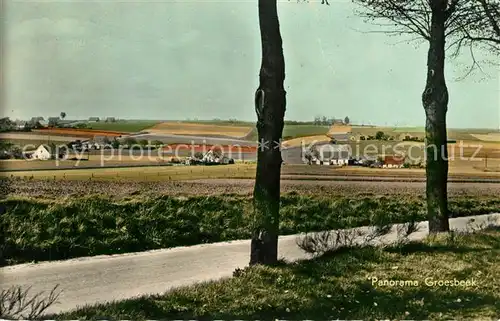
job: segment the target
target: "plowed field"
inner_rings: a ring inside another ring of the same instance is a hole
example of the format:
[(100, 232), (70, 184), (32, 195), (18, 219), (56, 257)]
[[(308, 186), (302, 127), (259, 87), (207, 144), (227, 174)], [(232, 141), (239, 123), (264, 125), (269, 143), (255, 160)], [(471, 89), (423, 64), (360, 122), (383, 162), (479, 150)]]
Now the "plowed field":
[(38, 132), (38, 133), (54, 135), (68, 136), (89, 137), (100, 136), (115, 137), (119, 137), (128, 134), (124, 132), (112, 131), (95, 130), (87, 129), (63, 128), (47, 128), (45, 129), (32, 130), (34, 132)]
[(207, 136), (224, 136), (238, 138), (242, 138), (248, 135), (252, 130), (252, 128), (248, 126), (216, 125), (212, 124), (187, 123), (183, 122), (163, 122), (145, 131), (156, 134), (177, 135), (184, 135)]

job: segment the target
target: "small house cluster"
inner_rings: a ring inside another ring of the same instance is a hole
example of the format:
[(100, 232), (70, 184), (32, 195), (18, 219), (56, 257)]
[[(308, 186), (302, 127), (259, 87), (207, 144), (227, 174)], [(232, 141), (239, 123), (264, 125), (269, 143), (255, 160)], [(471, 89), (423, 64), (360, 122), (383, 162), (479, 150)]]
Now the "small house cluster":
[(189, 157), (185, 160), (185, 164), (188, 165), (199, 165), (197, 164), (206, 165), (221, 165), (234, 164), (234, 159), (226, 157), (220, 153), (215, 152), (215, 151), (211, 149), (200, 158), (194, 157)]
[(355, 159), (352, 155), (348, 145), (328, 144), (314, 146), (311, 151), (307, 153), (306, 162), (309, 164), (343, 166), (359, 166), (375, 168), (401, 168), (405, 167), (406, 160), (406, 156), (389, 156), (385, 155), (384, 157), (376, 159), (368, 157), (359, 159)]

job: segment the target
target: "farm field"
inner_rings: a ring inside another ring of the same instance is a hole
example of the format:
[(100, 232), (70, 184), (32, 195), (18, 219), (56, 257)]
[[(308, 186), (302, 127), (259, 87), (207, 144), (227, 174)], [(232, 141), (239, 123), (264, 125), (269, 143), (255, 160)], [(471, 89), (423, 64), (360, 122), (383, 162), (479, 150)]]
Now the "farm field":
[[(42, 144), (49, 144), (53, 143), (57, 145), (65, 145), (70, 142), (75, 140), (61, 140), (61, 138), (56, 136), (52, 136), (51, 138), (47, 139), (48, 138), (39, 140), (35, 139), (0, 139), (0, 142), (4, 142), (12, 144), (15, 146), (19, 146), (20, 148), (24, 148), (25, 151), (29, 151), (34, 150), (39, 146)], [(77, 139), (82, 139), (75, 137), (71, 137)]]
[(472, 134), (474, 137), (482, 141), (489, 142), (495, 142), (500, 143), (500, 133), (490, 133), (486, 134)]
[(282, 144), (284, 148), (289, 147), (299, 147), (303, 145), (301, 144), (308, 145), (314, 143), (330, 142), (330, 138), (328, 136), (324, 135), (315, 135), (313, 136), (308, 136), (295, 138), (287, 140), (284, 140)]
[(171, 144), (164, 147), (163, 151), (173, 152), (176, 151), (185, 150), (197, 152), (205, 152), (213, 148), (221, 150), (225, 154), (231, 154), (240, 152), (247, 153), (257, 153), (257, 146), (247, 146), (243, 145), (239, 146), (235, 145), (213, 145), (211, 144), (201, 145)]
[[(198, 122), (194, 123), (184, 122), (167, 122), (161, 123), (151, 128), (144, 130), (148, 132), (157, 134), (186, 135), (214, 137), (231, 137), (239, 139), (246, 139), (252, 141), (257, 140), (257, 135), (254, 123), (240, 122), (232, 123), (216, 122), (209, 121), (205, 122)], [(290, 139), (298, 137), (317, 135), (325, 135), (331, 127), (325, 126), (292, 124), (285, 124), (282, 135), (284, 139)]]
[[(38, 179), (63, 180), (104, 180), (108, 181), (117, 180), (139, 181), (186, 180), (217, 178), (233, 179), (242, 178), (255, 178), (256, 164), (240, 164), (216, 166), (157, 166), (165, 163), (162, 158), (156, 158), (136, 160), (124, 157), (120, 162), (119, 158), (107, 158), (101, 163), (99, 156), (93, 156), (87, 161), (62, 161), (58, 164), (54, 161), (5, 161), (1, 163), (3, 171), (0, 173), (0, 177), (22, 177)], [(337, 168), (326, 166), (312, 165), (285, 165), (282, 169), (282, 179), (298, 178), (302, 179), (319, 180), (333, 178), (347, 180), (351, 177), (364, 178), (368, 180), (375, 177), (398, 178), (425, 178), (425, 171), (421, 169), (376, 169), (360, 167), (349, 167)], [(450, 178), (465, 179), (500, 179), (500, 159), (490, 159), (487, 163), (487, 171), (485, 171), (485, 163), (481, 161), (473, 162), (462, 160), (450, 161)], [(115, 168), (111, 166), (128, 166), (126, 167)], [(97, 168), (84, 168), (93, 166)], [(30, 170), (35, 168), (40, 170)]]
[[(361, 141), (357, 142), (350, 142), (349, 144), (354, 156), (360, 157), (364, 155), (382, 155), (380, 154), (392, 155), (396, 154), (400, 155), (403, 153), (414, 158), (423, 158), (424, 154), (424, 143), (416, 142), (386, 141)], [(473, 157), (478, 158), (489, 157), (496, 158), (500, 158), (500, 143), (484, 142), (473, 140), (465, 140), (452, 144), (448, 144), (448, 154), (450, 159), (462, 157), (467, 158)]]
[(30, 144), (47, 143), (51, 142), (60, 143), (66, 143), (77, 139), (81, 139), (81, 137), (74, 136), (65, 136), (50, 134), (45, 134), (30, 132), (25, 133), (0, 133), (0, 140), (10, 142), (22, 146)]
[(326, 135), (330, 127), (328, 126), (306, 125), (288, 125), (287, 123), (284, 127), (282, 136), (284, 140), (293, 139), (293, 138), (309, 136)]
[(156, 165), (163, 164), (169, 160), (170, 160), (171, 156), (160, 157), (155, 155), (148, 156), (139, 158), (132, 155), (89, 155), (85, 154), (72, 157), (70, 157), (66, 160), (48, 160), (44, 161), (38, 160), (0, 160), (0, 166), (3, 171), (14, 170), (18, 171), (23, 170), (27, 171), (44, 169), (49, 170), (59, 170), (63, 168), (70, 169), (74, 168), (97, 167), (123, 166), (150, 165)]
[(242, 139), (249, 135), (253, 129), (253, 127), (247, 126), (238, 126), (227, 124), (222, 124), (218, 125), (212, 124), (177, 122), (162, 122), (150, 128), (145, 129), (148, 133), (164, 135), (191, 135), (196, 136), (219, 137), (229, 137)]
[[(352, 134), (369, 135), (375, 135), (379, 130), (390, 136), (394, 136), (396, 137), (402, 134), (409, 134), (416, 137), (424, 137), (425, 133), (425, 127), (387, 127), (365, 126), (358, 126), (352, 125)], [(498, 130), (492, 129), (458, 129), (448, 128), (448, 139), (453, 140), (464, 140), (475, 141), (483, 139), (479, 138), (490, 133), (498, 133)]]
[(103, 130), (81, 129), (69, 128), (45, 128), (43, 129), (35, 129), (31, 132), (35, 133), (55, 135), (65, 136), (69, 136), (82, 137), (92, 138), (96, 136), (119, 137), (128, 133), (124, 132)]
[(127, 133), (133, 133), (140, 132), (157, 125), (161, 121), (147, 120), (120, 120), (116, 122), (102, 122), (104, 121), (88, 123), (89, 129), (107, 131), (115, 131)]
[[(56, 185), (51, 179), (46, 180), (17, 177), (12, 178), (8, 177), (0, 180), (0, 186), (3, 195), (14, 197), (24, 197), (40, 199), (56, 199), (97, 195), (104, 196), (118, 200), (125, 200), (134, 198), (155, 197), (166, 195), (174, 196), (251, 195), (254, 187), (254, 177), (243, 179), (231, 179), (223, 178), (215, 179), (206, 177), (195, 180), (173, 180), (163, 179), (154, 181), (138, 180), (68, 180), (58, 179)], [(281, 193), (296, 193), (300, 195), (323, 196), (348, 196), (371, 197), (379, 195), (392, 196), (412, 196), (425, 197), (425, 182), (397, 181), (376, 182), (364, 181), (298, 180), (281, 180)], [(450, 196), (490, 197), (497, 198), (500, 193), (500, 183), (459, 183), (449, 182), (448, 187), (448, 192)]]

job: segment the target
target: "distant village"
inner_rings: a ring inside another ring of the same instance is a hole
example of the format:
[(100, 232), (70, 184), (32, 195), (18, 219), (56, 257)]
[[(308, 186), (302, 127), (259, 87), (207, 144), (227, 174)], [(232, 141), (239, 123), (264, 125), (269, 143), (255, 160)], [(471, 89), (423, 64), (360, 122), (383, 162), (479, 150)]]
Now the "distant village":
[[(412, 164), (403, 156), (382, 155), (376, 158), (363, 157), (354, 155), (348, 148), (349, 144), (364, 141), (404, 141), (423, 142), (423, 138), (403, 132), (392, 132), (388, 134), (376, 129), (363, 132), (354, 132), (348, 116), (343, 119), (330, 117), (318, 116), (312, 121), (304, 122), (286, 121), (290, 125), (300, 125), (325, 126), (329, 127), (327, 135), (331, 141), (322, 145), (328, 145), (327, 151), (321, 151), (321, 145), (314, 146), (300, 157), (309, 165), (350, 166), (361, 166), (373, 168), (396, 168), (423, 167), (422, 163)], [(106, 136), (94, 135), (91, 139), (77, 140), (66, 143), (66, 148), (60, 149), (49, 143), (39, 145), (36, 149), (22, 152), (11, 146), (2, 146), (0, 158), (6, 159), (11, 158), (24, 158), (44, 160), (68, 157), (64, 153), (78, 153), (104, 149), (128, 149), (135, 144), (148, 149), (158, 149), (163, 145), (161, 141), (136, 140), (134, 136)], [(60, 116), (44, 118), (40, 116), (34, 117), (27, 121), (17, 120), (13, 121), (8, 118), (0, 119), (0, 132), (22, 131), (26, 132), (38, 129), (49, 128), (72, 128), (85, 130), (91, 128), (93, 124), (101, 122), (108, 123), (115, 123), (121, 121), (114, 117), (90, 117), (86, 120), (67, 120), (66, 115), (63, 111)], [(197, 153), (182, 160), (171, 159), (173, 163), (181, 163), (187, 165), (233, 164), (235, 159), (228, 158), (214, 150), (209, 150), (205, 154)]]
[(45, 118), (41, 116), (33, 117), (29, 120), (11, 120), (7, 117), (0, 119), (0, 132), (13, 131), (29, 131), (32, 129), (38, 129), (48, 127), (71, 128), (79, 128), (83, 129), (88, 127), (92, 123), (104, 122), (109, 123), (117, 122), (119, 120), (114, 117), (108, 117), (101, 119), (98, 117), (89, 117), (88, 120), (66, 120), (63, 112), (61, 116)]

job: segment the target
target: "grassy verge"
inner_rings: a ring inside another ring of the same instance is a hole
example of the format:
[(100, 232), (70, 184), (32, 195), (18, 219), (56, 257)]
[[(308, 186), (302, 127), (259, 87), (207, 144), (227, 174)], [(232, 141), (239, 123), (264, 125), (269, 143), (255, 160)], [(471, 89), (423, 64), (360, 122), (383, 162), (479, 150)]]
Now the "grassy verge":
[[(276, 267), (254, 267), (245, 269), (234, 278), (177, 289), (162, 295), (149, 296), (118, 302), (81, 308), (73, 312), (49, 317), (49, 319), (97, 319), (116, 320), (131, 319), (135, 320), (154, 319), (274, 319), (311, 319), (322, 320), (335, 319), (348, 320), (359, 319), (363, 320), (402, 319), (416, 320), (427, 319), (489, 319), (498, 317), (500, 309), (500, 230), (491, 230), (453, 238), (447, 237), (430, 238), (422, 242), (396, 246), (383, 249), (373, 247), (345, 249), (313, 260), (281, 265)], [(444, 280), (470, 282), (461, 286), (453, 286), (436, 283)], [(389, 285), (388, 280), (410, 282), (405, 285)]]
[[(18, 199), (11, 198), (0, 202), (6, 211), (1, 217), (0, 225), (4, 227), (6, 238), (3, 252), (8, 264), (37, 261), (65, 259), (77, 257), (130, 252), (250, 238), (251, 214), (251, 200), (248, 196), (226, 195), (215, 196), (180, 198), (166, 196), (154, 198), (137, 198), (118, 202), (103, 198), (92, 197), (50, 200)], [(425, 220), (424, 199), (419, 197), (366, 197), (362, 196), (344, 197), (322, 197), (302, 196), (294, 193), (283, 195), (281, 203), (280, 235), (363, 226), (382, 222), (395, 223)], [(450, 207), (453, 217), (500, 212), (500, 198), (475, 198), (462, 196), (450, 199)]]

